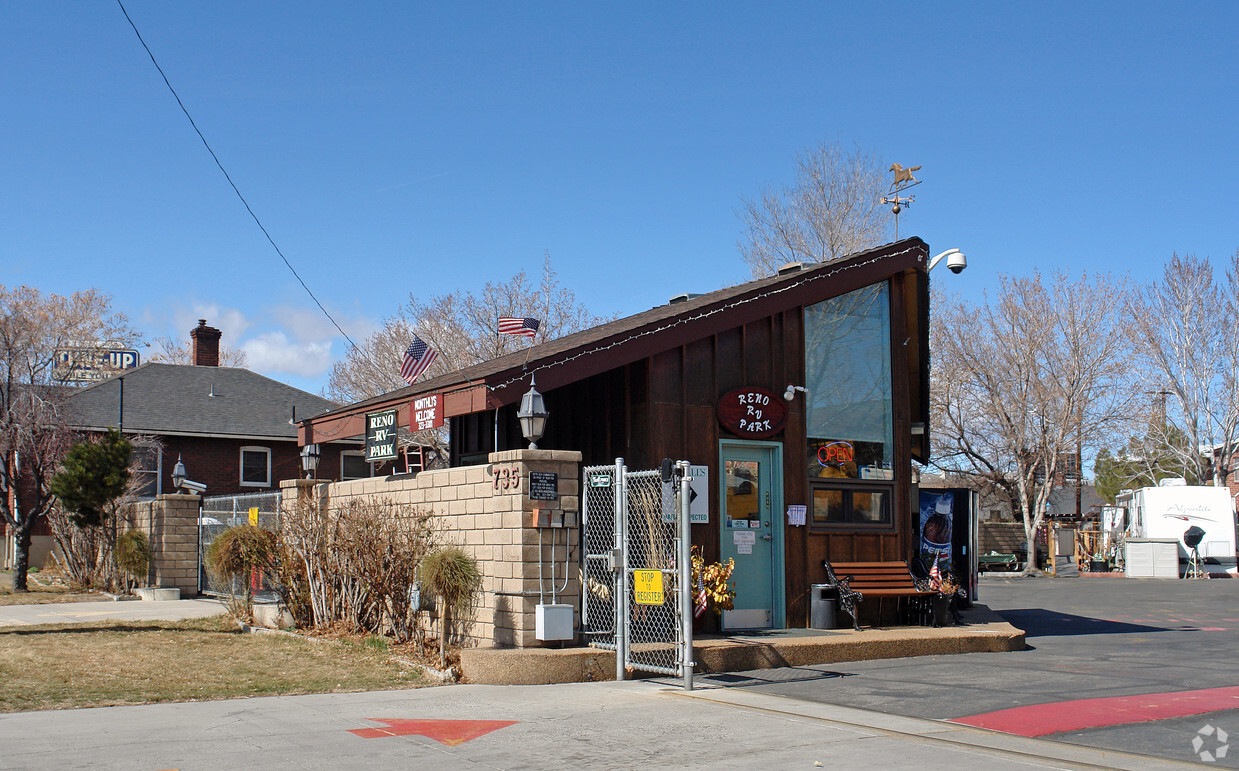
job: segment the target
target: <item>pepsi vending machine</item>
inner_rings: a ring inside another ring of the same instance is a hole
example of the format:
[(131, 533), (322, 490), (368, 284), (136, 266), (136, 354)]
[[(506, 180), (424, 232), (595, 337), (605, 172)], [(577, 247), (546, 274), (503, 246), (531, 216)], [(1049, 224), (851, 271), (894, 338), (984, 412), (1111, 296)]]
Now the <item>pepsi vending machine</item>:
[(919, 490), (919, 515), (916, 521), (918, 539), (917, 560), (920, 574), (929, 575), (936, 564), (940, 575), (954, 574), (967, 589), (969, 602), (977, 600), (978, 568), (975, 545), (977, 540), (977, 492), (964, 488)]

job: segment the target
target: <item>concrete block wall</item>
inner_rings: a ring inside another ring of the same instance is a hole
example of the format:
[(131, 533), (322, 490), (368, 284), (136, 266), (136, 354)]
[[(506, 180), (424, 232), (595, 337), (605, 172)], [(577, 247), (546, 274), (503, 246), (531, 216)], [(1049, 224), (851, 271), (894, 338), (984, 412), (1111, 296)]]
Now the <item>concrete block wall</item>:
[[(414, 476), (403, 475), (327, 484), (326, 505), (330, 508), (342, 507), (350, 498), (367, 497), (433, 510), (445, 540), (461, 546), (476, 559), (483, 577), (483, 594), (466, 633), (482, 647), (536, 647), (557, 644), (535, 640), (536, 607), (543, 601), (573, 605), (575, 622), (579, 623), (580, 587), (577, 569), (580, 504), (579, 482), (581, 453), (573, 451), (545, 450), (516, 450), (490, 454), (486, 465), (424, 471)], [(530, 472), (556, 474), (558, 495), (555, 500), (531, 499)], [(294, 500), (301, 483), (291, 481), (284, 483), (285, 501)]]
[(200, 499), (197, 495), (160, 495), (156, 500), (133, 504), (122, 511), (122, 516), (128, 526), (145, 531), (150, 539), (154, 562), (152, 585), (158, 587), (174, 587), (180, 589), (182, 598), (198, 595), (198, 523)]

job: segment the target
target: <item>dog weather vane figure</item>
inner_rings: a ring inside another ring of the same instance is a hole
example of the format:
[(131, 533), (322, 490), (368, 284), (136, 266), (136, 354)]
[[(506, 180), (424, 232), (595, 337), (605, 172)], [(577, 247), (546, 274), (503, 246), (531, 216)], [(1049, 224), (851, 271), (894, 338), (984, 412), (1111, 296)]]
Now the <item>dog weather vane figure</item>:
[(893, 163), (889, 170), (894, 173), (894, 179), (889, 189), (888, 194), (880, 199), (880, 204), (892, 204), (891, 210), (895, 217), (895, 240), (898, 240), (898, 216), (900, 212), (914, 201), (915, 195), (900, 195), (908, 189), (921, 183), (913, 176), (913, 172), (922, 169), (920, 165), (906, 168), (898, 163)]

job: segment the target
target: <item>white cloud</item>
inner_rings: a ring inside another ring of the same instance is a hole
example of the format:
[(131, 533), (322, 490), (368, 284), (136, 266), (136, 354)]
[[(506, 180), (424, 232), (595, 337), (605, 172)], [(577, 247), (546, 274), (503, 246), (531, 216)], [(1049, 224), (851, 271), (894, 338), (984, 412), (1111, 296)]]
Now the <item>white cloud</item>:
[(331, 341), (311, 342), (291, 341), (283, 331), (266, 332), (245, 341), (240, 346), (247, 356), (247, 368), (271, 376), (274, 372), (310, 378), (316, 378), (325, 374), (332, 364)]
[(221, 338), (223, 345), (235, 348), (239, 346), (242, 336), (254, 324), (244, 313), (237, 309), (224, 307), (214, 303), (206, 303), (194, 301), (186, 305), (178, 303), (166, 311), (154, 311), (147, 309), (143, 316), (146, 322), (164, 330), (153, 332), (152, 337), (166, 335), (175, 341), (188, 345), (190, 340), (190, 331), (197, 326), (199, 319), (205, 319), (208, 325), (221, 330)]
[[(268, 314), (277, 326), (289, 331), (294, 339), (303, 342), (327, 339), (342, 339), (339, 329), (316, 307), (303, 308), (286, 306), (279, 306), (269, 310)], [(333, 311), (333, 317), (355, 341), (363, 339), (381, 328), (381, 324), (367, 318), (345, 316)]]

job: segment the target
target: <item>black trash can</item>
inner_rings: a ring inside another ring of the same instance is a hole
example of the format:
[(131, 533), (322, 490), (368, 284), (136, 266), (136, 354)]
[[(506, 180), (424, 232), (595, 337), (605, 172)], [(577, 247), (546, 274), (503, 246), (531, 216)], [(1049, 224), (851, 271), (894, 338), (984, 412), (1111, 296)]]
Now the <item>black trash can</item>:
[(831, 584), (812, 584), (810, 588), (810, 619), (809, 628), (816, 629), (834, 629), (836, 625), (836, 598), (834, 588)]

